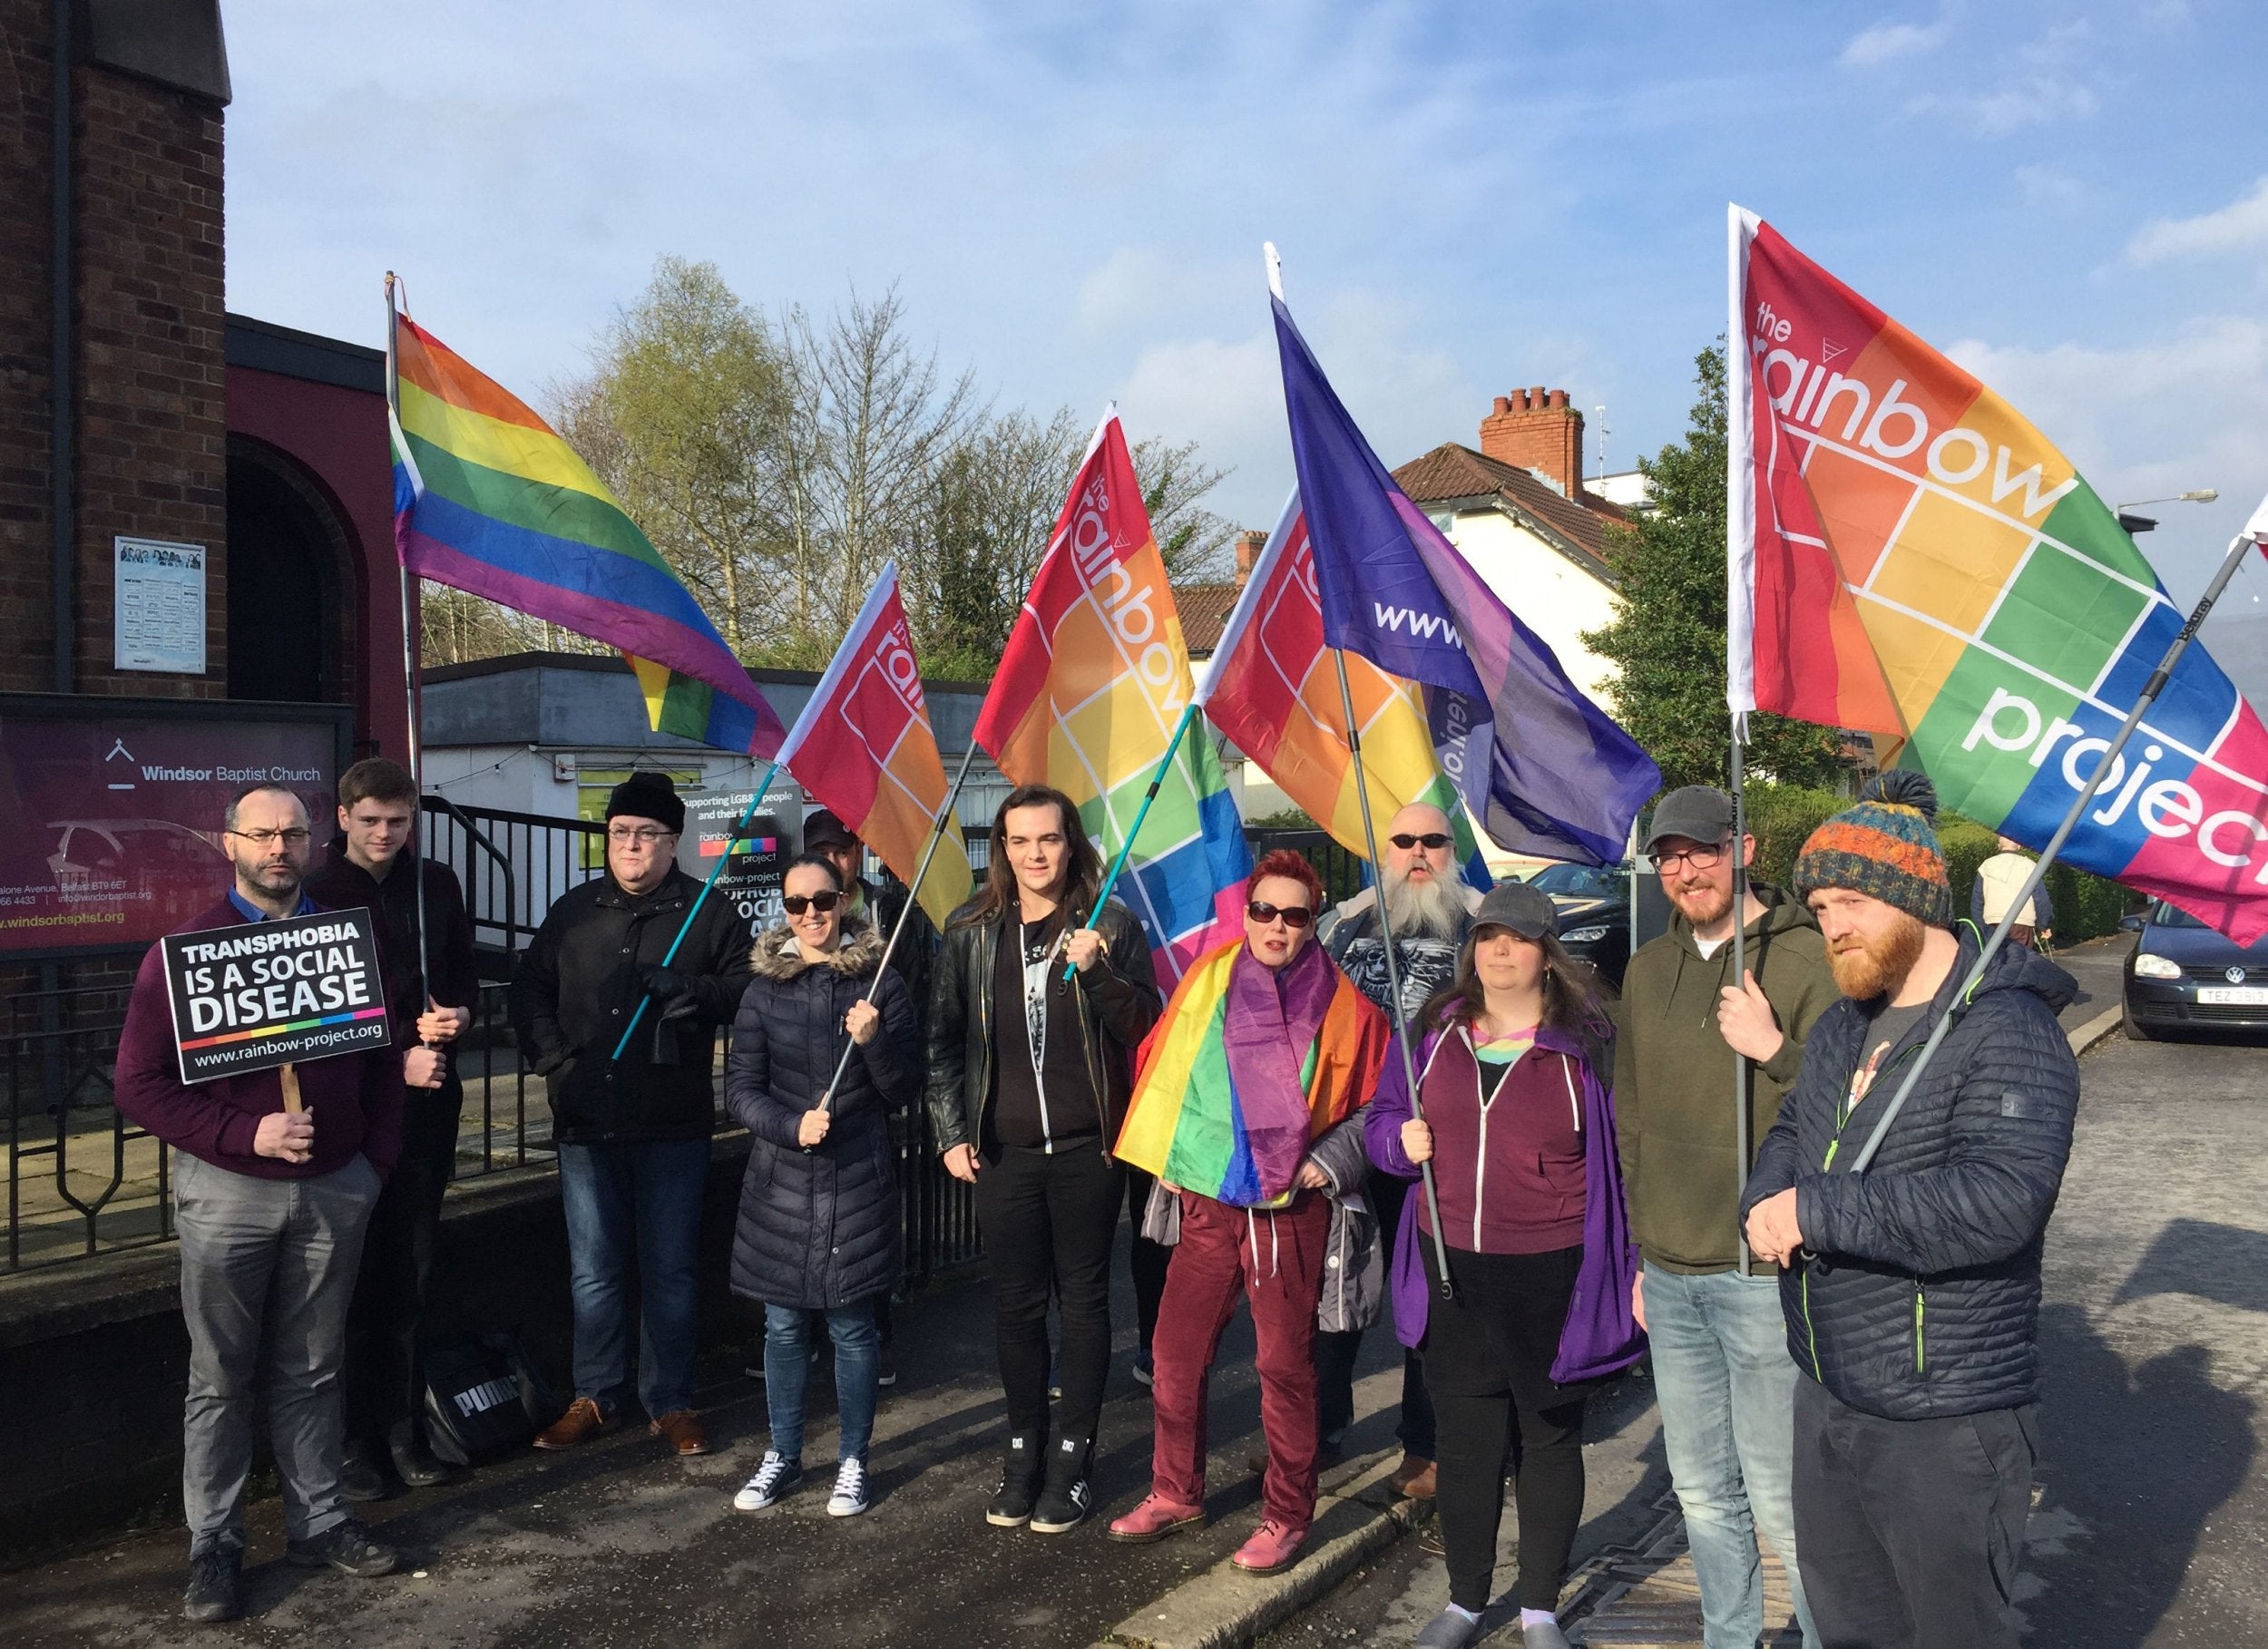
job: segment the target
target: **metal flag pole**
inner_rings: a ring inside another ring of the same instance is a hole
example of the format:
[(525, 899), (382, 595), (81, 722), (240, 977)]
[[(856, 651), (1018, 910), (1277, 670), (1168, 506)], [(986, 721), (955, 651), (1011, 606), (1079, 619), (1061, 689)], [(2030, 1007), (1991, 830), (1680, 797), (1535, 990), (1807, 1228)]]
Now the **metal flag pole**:
[[(396, 547), (406, 705), (406, 746), (416, 798), (413, 809), (411, 846), (414, 852), (423, 844), (423, 799), (419, 680), (409, 571)], [(395, 298), (397, 277), (391, 269), (384, 277), (387, 318), (386, 334), (386, 384), (391, 434), (407, 448), (400, 429), (396, 331), (396, 317)], [(421, 854), (413, 864), (420, 1001), (425, 1012), (435, 1008), (430, 990), (425, 870)]]
[[(1085, 926), (1091, 929), (1099, 920), (1125, 866), (1139, 834), (1187, 732), (1200, 708), (1200, 699), (1194, 694), (1175, 727), (1163, 757), (1154, 772), (1133, 822), (1102, 883)], [(1062, 982), (1069, 982), (1076, 971), (1076, 965), (1067, 962)]]
[(1866, 1171), (1888, 1131), (1954, 1023), (1962, 1017), (1967, 1002), (2022, 912), (2034, 897), (2045, 876), (2145, 715), (2166, 684), (2172, 671), (2255, 541), (2247, 533), (2237, 537), (2195, 610), (2172, 640), (2163, 659), (2145, 684), (2131, 711), (2097, 763), (2087, 782), (1984, 946), (1951, 1006), (1940, 1020), (1852, 1166), (1853, 1174)]
[[(871, 1003), (919, 900), (919, 892), (945, 832), (954, 819), (954, 804), (973, 764), (978, 746), (973, 737), (935, 820), (908, 892), (908, 899), (893, 927), (869, 987), (862, 1000)], [(848, 1065), (854, 1043), (846, 1042), (817, 1108), (830, 1110), (832, 1100)]]
[[(767, 764), (760, 779), (754, 787), (749, 802), (726, 839), (717, 863), (709, 874), (660, 964), (665, 968), (670, 967), (724, 869), (730, 862), (734, 847), (757, 813), (779, 764), (776, 758)], [(611, 1058), (619, 1063), (651, 998), (642, 988), (637, 1006)]]
[[(1362, 817), (1367, 856), (1371, 864), (1396, 1036), (1414, 1120), (1424, 1120), (1416, 1068), (1403, 997), (1399, 961), (1394, 947), (1387, 905), (1385, 880), (1369, 803), (1360, 733), (1354, 709), (1343, 649), (1332, 649), (1356, 783), (1358, 808)], [(1455, 1298), (1455, 1289), (1451, 1276), (1432, 1166), (1430, 1160), (1418, 1166), (1440, 1273), (1440, 1292), (1444, 1302)]]
[[(1729, 850), (1732, 856), (1733, 947), (1732, 974), (1735, 989), (1745, 991), (1745, 919), (1749, 883), (1745, 861), (1745, 756), (1742, 719), (1736, 713), (1732, 718), (1730, 742), (1730, 786), (1734, 810), (1733, 834)], [(1735, 1112), (1736, 1180), (1735, 1189), (1736, 1210), (1751, 1167), (1750, 1060), (1745, 1054), (1735, 1049), (1733, 1094)], [(1743, 1223), (1736, 1218), (1739, 1275), (1751, 1276), (1754, 1263)]]

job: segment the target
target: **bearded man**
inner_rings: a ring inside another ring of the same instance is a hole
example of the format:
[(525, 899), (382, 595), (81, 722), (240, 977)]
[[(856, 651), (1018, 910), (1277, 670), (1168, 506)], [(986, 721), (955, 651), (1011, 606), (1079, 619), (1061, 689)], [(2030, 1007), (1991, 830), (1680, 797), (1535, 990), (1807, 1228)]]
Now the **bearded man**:
[[(1945, 862), (1931, 827), (1936, 795), (1921, 776), (1895, 771), (1870, 783), (1861, 803), (1814, 831), (1798, 858), (1793, 886), (1817, 916), (1842, 997), (1812, 1028), (1796, 1086), (1765, 1141), (1741, 1204), (1756, 1256), (1778, 1266), (1789, 1346), (1801, 1372), (1794, 1401), (1794, 1513), (1802, 1582), (1825, 1644), (2015, 1649), (2014, 1596), (2035, 1460), (2041, 1249), (2068, 1153), (2078, 1090), (2077, 1063), (2056, 1017), (2077, 991), (2068, 973), (2023, 947), (2004, 946), (1974, 990), (1964, 988), (1980, 951), (1974, 934), (1956, 938)], [(1853, 1165), (1929, 1037), (1944, 1019), (1952, 1024), (1863, 1175)]]
[[(1389, 821), (1378, 884), (1335, 906), (1317, 930), (1325, 951), (1367, 998), (1393, 1019), (1396, 1015), (1383, 935), (1390, 925), (1401, 981), (1402, 1017), (1413, 1021), (1425, 1000), (1455, 978), (1457, 960), (1483, 894), (1459, 873), (1450, 821), (1441, 808), (1412, 803)], [(1391, 1480), (1395, 1491), (1412, 1498), (1431, 1498), (1435, 1488), (1435, 1420), (1417, 1351), (1406, 1350), (1397, 1435), (1405, 1453)], [(1337, 1459), (1354, 1413), (1352, 1379), (1363, 1331), (1316, 1332), (1315, 1352), (1318, 1372), (1320, 1453), (1325, 1466)], [(1366, 1199), (1376, 1215), (1391, 1275), (1392, 1246), (1411, 1182), (1374, 1171), (1366, 1178)], [(1378, 906), (1383, 891), (1384, 921)]]

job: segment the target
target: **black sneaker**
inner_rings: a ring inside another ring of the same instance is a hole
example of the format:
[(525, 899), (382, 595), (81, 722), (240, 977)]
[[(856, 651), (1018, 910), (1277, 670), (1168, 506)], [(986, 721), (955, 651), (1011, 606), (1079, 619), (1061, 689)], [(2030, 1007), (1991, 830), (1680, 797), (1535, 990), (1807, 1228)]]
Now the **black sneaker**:
[(1000, 1484), (986, 1511), (986, 1521), (994, 1527), (1010, 1527), (1023, 1526), (1031, 1520), (1041, 1478), (1041, 1468), (1036, 1458), (1033, 1438), (1012, 1435), (1004, 1459)]
[(223, 1542), (191, 1555), (190, 1581), (183, 1597), (183, 1614), (190, 1621), (210, 1624), (239, 1619), (244, 1611), (241, 1576), (241, 1548)]
[(370, 1452), (358, 1444), (347, 1444), (343, 1450), (339, 1480), (341, 1492), (347, 1500), (358, 1503), (375, 1502), (388, 1498), (391, 1489)]
[(457, 1469), (434, 1454), (425, 1442), (413, 1436), (393, 1439), (389, 1447), (390, 1457), (397, 1475), (408, 1488), (416, 1488), (442, 1486), (454, 1481), (458, 1475)]
[(350, 1517), (313, 1537), (288, 1541), (287, 1558), (291, 1564), (306, 1567), (329, 1566), (350, 1576), (367, 1578), (381, 1576), (396, 1570), (400, 1556), (393, 1547), (372, 1541), (363, 1525)]
[(877, 1385), (884, 1389), (894, 1388), (898, 1381), (898, 1371), (892, 1346), (885, 1345), (879, 1349), (877, 1359)]
[(1076, 1527), (1091, 1511), (1092, 1497), (1086, 1475), (1092, 1444), (1066, 1437), (1050, 1453), (1044, 1486), (1031, 1514), (1030, 1527), (1037, 1534), (1060, 1534)]

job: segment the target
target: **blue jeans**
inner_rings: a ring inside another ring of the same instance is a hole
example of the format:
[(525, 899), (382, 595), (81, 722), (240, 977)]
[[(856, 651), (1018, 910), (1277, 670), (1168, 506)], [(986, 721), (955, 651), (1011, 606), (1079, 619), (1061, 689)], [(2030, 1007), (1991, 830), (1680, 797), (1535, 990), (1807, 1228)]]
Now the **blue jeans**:
[[(879, 1336), (871, 1297), (825, 1312), (833, 1344), (840, 1433), (838, 1459), (865, 1459), (878, 1399)], [(810, 1364), (809, 1341), (811, 1311), (767, 1303), (766, 1312), (765, 1365), (767, 1405), (773, 1449), (790, 1460), (799, 1459), (803, 1444), (806, 1397)]]
[(641, 1304), (638, 1363), (639, 1397), (650, 1418), (690, 1407), (696, 1334), (697, 1248), (709, 1155), (708, 1139), (560, 1146), (559, 1168), (571, 1256), (576, 1396), (592, 1399), (610, 1418), (616, 1412), (629, 1382), (629, 1269), (636, 1264)]
[(1683, 1515), (1701, 1595), (1705, 1649), (1755, 1649), (1765, 1625), (1763, 1577), (1756, 1537), (1760, 1530), (1784, 1565), (1796, 1615), (1807, 1644), (1819, 1643), (1798, 1572), (1792, 1502), (1794, 1390), (1799, 1374), (1789, 1354), (1775, 1270), (1759, 1264), (1746, 1280), (1735, 1272), (1680, 1275), (1648, 1264), (1644, 1270), (1644, 1303), (1667, 1459)]

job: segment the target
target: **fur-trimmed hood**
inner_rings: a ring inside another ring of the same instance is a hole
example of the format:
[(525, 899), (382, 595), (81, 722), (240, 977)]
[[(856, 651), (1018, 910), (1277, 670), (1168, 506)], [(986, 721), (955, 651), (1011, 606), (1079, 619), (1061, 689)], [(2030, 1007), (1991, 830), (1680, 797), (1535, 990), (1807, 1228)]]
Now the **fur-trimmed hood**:
[(875, 925), (855, 915), (845, 921), (838, 947), (819, 964), (806, 960), (788, 925), (783, 921), (767, 928), (755, 941), (750, 952), (751, 967), (756, 977), (782, 981), (792, 980), (810, 968), (824, 965), (846, 977), (858, 978), (874, 972), (881, 961), (885, 942)]

